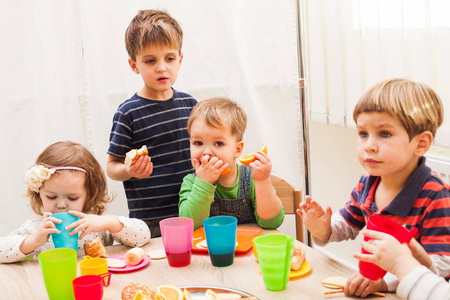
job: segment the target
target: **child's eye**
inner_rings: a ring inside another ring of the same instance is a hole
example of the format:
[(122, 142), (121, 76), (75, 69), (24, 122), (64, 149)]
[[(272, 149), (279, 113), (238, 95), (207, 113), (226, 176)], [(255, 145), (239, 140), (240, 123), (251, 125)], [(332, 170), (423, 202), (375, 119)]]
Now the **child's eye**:
[(79, 199), (78, 197), (72, 198), (74, 197), (69, 197), (67, 198), (71, 201), (75, 201)]
[(367, 138), (368, 137), (368, 133), (367, 132), (361, 131), (360, 133), (359, 131), (359, 136), (362, 138)]
[(51, 200), (53, 200), (57, 198), (56, 196), (47, 196), (45, 197)]
[(196, 141), (192, 143), (193, 145), (198, 146), (202, 146), (203, 144), (203, 143), (199, 141)]
[(380, 136), (384, 138), (390, 137), (391, 135), (391, 133), (386, 131), (384, 131), (380, 133)]
[(174, 61), (175, 59), (175, 57), (170, 57), (166, 59), (169, 61)]
[(150, 64), (154, 63), (156, 61), (152, 59), (148, 60), (146, 60), (145, 63)]
[(215, 146), (220, 147), (222, 147), (224, 145), (223, 142), (215, 142)]

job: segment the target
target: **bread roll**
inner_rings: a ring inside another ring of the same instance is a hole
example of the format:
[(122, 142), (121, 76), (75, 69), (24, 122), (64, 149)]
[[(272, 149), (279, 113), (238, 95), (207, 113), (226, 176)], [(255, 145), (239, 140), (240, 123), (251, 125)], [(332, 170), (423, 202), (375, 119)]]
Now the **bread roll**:
[(140, 156), (143, 156), (148, 155), (148, 150), (146, 144), (139, 149), (133, 149), (126, 153), (124, 164), (130, 166), (135, 163)]
[(99, 257), (103, 258), (107, 258), (108, 256), (107, 252), (102, 243), (100, 237), (97, 237), (97, 239), (92, 241), (85, 241), (84, 246), (85, 254), (91, 257), (95, 258)]
[(296, 271), (300, 269), (304, 261), (305, 261), (306, 255), (305, 251), (299, 246), (294, 246), (293, 252), (293, 256), (291, 262), (291, 270), (292, 270)]
[(134, 296), (139, 290), (150, 299), (153, 300), (156, 298), (156, 293), (146, 285), (141, 283), (130, 283), (122, 290), (121, 299), (124, 300), (132, 300)]

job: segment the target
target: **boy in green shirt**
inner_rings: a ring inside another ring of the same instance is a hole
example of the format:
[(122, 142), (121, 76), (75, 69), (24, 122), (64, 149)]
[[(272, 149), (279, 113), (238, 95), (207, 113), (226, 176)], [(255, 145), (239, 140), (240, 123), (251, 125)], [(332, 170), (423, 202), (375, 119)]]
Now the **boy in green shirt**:
[(185, 175), (180, 191), (179, 213), (180, 217), (188, 217), (194, 219), (194, 230), (202, 226), (202, 221), (210, 216), (223, 215), (228, 215), (236, 217), (239, 223), (257, 223), (261, 228), (274, 229), (280, 226), (284, 219), (284, 208), (271, 183), (270, 176), (272, 165), (269, 157), (262, 151), (253, 154), (257, 160), (250, 163), (248, 167), (236, 164), (236, 159), (241, 155), (244, 144), (242, 140), (247, 122), (247, 117), (243, 109), (234, 102), (228, 99), (219, 97), (201, 101), (193, 108), (187, 125), (190, 138), (191, 161), (196, 173)]

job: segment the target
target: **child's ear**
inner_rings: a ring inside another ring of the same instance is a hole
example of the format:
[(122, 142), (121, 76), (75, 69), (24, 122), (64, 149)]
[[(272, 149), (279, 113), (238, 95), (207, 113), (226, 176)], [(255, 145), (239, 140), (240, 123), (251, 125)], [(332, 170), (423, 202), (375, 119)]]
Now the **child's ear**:
[(244, 145), (244, 142), (243, 141), (239, 141), (236, 145), (234, 156), (234, 158), (238, 158), (242, 153)]
[(433, 136), (431, 132), (429, 131), (425, 131), (416, 136), (417, 140), (417, 145), (415, 151), (415, 156), (420, 157), (424, 155), (429, 149), (432, 144), (433, 140)]
[(139, 70), (138, 70), (136, 62), (134, 61), (130, 58), (129, 57), (128, 61), (131, 68), (133, 72), (137, 73), (135, 74), (140, 74)]
[(180, 52), (180, 58), (179, 63), (181, 66), (181, 64), (183, 60), (183, 53)]

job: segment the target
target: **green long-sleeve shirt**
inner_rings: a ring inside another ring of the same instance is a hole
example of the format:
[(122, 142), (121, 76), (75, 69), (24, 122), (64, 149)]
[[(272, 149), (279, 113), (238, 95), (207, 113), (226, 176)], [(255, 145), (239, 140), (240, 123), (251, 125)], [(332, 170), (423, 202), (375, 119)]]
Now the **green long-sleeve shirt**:
[[(239, 188), (240, 166), (238, 164), (238, 177), (235, 184), (233, 186), (229, 187), (224, 186), (217, 182), (215, 184), (211, 184), (199, 178), (193, 174), (189, 174), (184, 177), (179, 194), (180, 198), (179, 203), (179, 216), (192, 218), (194, 221), (194, 229), (202, 227), (202, 221), (209, 217), (211, 204), (215, 194), (220, 198), (225, 199), (237, 199), (239, 195)], [(262, 219), (257, 213), (255, 191), (255, 186), (253, 178), (251, 180), (251, 188), (249, 197), (253, 204), (255, 217), (258, 225), (263, 228), (268, 229), (276, 229), (283, 223), (285, 211), (284, 208), (275, 216), (269, 219)]]

